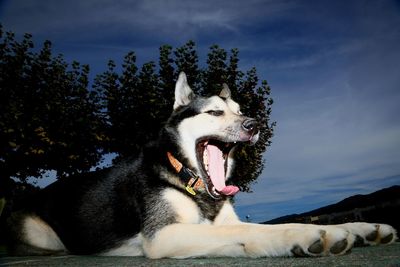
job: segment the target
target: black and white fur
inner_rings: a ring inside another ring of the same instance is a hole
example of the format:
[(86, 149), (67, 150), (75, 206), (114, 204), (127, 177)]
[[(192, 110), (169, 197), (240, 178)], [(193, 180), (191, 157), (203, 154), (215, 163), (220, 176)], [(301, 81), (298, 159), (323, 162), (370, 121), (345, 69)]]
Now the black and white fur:
[[(150, 258), (160, 258), (164, 257), (181, 258), (204, 256), (234, 256), (252, 257), (275, 256), (316, 256), (347, 253), (356, 239), (366, 244), (391, 243), (396, 239), (396, 232), (391, 226), (382, 224), (354, 223), (330, 226), (294, 224), (270, 225), (260, 225), (240, 222), (231, 205), (231, 197), (212, 193), (200, 189), (194, 197), (185, 191), (185, 182), (177, 174), (165, 155), (169, 151), (183, 164), (195, 172), (207, 183), (207, 178), (198, 151), (199, 142), (215, 140), (233, 147), (236, 142), (256, 142), (258, 138), (257, 124), (254, 120), (241, 114), (239, 105), (231, 99), (229, 89), (225, 86), (220, 95), (207, 98), (195, 96), (187, 83), (185, 74), (181, 73), (175, 87), (175, 101), (172, 114), (156, 141), (144, 147), (138, 158), (112, 168), (57, 181), (41, 191), (24, 209), (14, 214), (10, 219), (9, 244), (10, 252), (17, 255), (92, 254), (99, 255), (146, 256)], [(234, 149), (230, 149), (227, 156), (226, 172), (228, 177), (233, 164), (232, 155)]]

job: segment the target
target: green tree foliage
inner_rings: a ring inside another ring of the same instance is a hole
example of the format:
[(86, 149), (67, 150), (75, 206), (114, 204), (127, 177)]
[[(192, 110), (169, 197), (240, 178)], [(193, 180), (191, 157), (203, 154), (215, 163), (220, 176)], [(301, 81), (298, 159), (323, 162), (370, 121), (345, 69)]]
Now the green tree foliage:
[(51, 43), (47, 40), (38, 52), (33, 51), (34, 46), (30, 35), (26, 34), (21, 41), (17, 41), (13, 33), (0, 31), (0, 174), (2, 179), (14, 176), (23, 181), (29, 176), (39, 176), (46, 170), (55, 170), (62, 176), (88, 170), (99, 161), (100, 157), (103, 121), (99, 115), (96, 93), (88, 91), (88, 81), (89, 67), (75, 62), (70, 66), (63, 60), (62, 56), (52, 56), (51, 51)]
[[(105, 118), (108, 123), (103, 124), (103, 131), (106, 137), (103, 141), (104, 146), (103, 147), (105, 152), (116, 151), (120, 151), (123, 147), (116, 142), (122, 139), (123, 132), (119, 131), (126, 127), (117, 121), (124, 113), (127, 113), (122, 109), (127, 105), (122, 101), (126, 101), (125, 95), (120, 88), (119, 77), (118, 73), (115, 70), (116, 65), (114, 61), (110, 60), (107, 65), (108, 69), (102, 75), (97, 75), (93, 84), (93, 89), (98, 95), (98, 104), (101, 117)], [(111, 136), (110, 130), (114, 131)], [(134, 74), (137, 70), (132, 70)], [(113, 127), (110, 126), (112, 122)]]
[(257, 178), (263, 167), (262, 155), (270, 144), (275, 123), (270, 122), (271, 105), (270, 88), (265, 80), (260, 82), (255, 67), (243, 73), (239, 68), (239, 52), (236, 48), (228, 52), (216, 45), (211, 46), (204, 67), (200, 67), (195, 43), (191, 41), (175, 49), (168, 45), (160, 46), (158, 64), (149, 61), (138, 68), (136, 64), (136, 54), (130, 51), (124, 58), (120, 69), (112, 59), (108, 63), (106, 71), (97, 75), (89, 89), (89, 66), (74, 62), (70, 65), (65, 62), (62, 56), (53, 56), (51, 52), (51, 43), (47, 40), (39, 50), (35, 49), (30, 35), (26, 34), (21, 41), (17, 41), (13, 33), (8, 32), (4, 33), (0, 26), (0, 173), (3, 178), (16, 177), (23, 181), (29, 176), (39, 176), (46, 170), (56, 170), (59, 176), (66, 176), (79, 172), (84, 172), (96, 165), (104, 153), (114, 152), (119, 155), (118, 160), (137, 155), (144, 144), (157, 138), (158, 132), (172, 111), (175, 82), (180, 71), (184, 71), (188, 77), (189, 83), (197, 94), (206, 96), (220, 93), (223, 83), (227, 83), (231, 89), (233, 98), (240, 103), (244, 114), (257, 119), (260, 124), (262, 134), (259, 142), (254, 147), (242, 146), (238, 148), (236, 164), (238, 168), (233, 176), (234, 182), (245, 191), (249, 191), (249, 184)]
[(209, 50), (207, 61), (207, 68), (203, 70), (202, 81), (202, 93), (205, 95), (218, 95), (221, 90), (223, 83), (227, 83), (227, 66), (226, 62), (227, 56), (227, 52), (221, 48), (217, 45), (212, 45)]
[[(175, 87), (175, 83), (177, 78), (175, 73), (174, 64), (174, 60), (172, 57), (172, 46), (166, 45), (160, 46), (159, 67), (159, 87), (160, 93), (162, 97), (159, 99), (159, 103), (162, 107), (161, 109), (165, 111), (168, 110), (172, 111), (172, 107), (174, 102), (174, 90), (171, 89)], [(159, 114), (162, 122), (167, 120), (170, 112), (168, 112), (163, 114)]]
[[(177, 70), (181, 71), (185, 71), (188, 81), (192, 88), (196, 93), (201, 93), (201, 73), (198, 66), (198, 57), (194, 41), (190, 41), (181, 47), (177, 48), (174, 52), (175, 58), (174, 62)], [(175, 77), (177, 77), (179, 73), (175, 73)]]

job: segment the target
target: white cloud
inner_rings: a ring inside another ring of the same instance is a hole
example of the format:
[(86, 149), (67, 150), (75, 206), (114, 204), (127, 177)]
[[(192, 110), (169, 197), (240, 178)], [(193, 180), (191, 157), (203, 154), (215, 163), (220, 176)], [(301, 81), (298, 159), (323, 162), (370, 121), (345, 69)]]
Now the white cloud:
[(132, 33), (149, 31), (149, 34), (166, 34), (181, 35), (186, 32), (193, 36), (198, 29), (236, 31), (239, 25), (248, 24), (257, 19), (267, 16), (273, 17), (284, 13), (294, 5), (289, 1), (222, 1), (182, 1), (174, 0), (164, 1), (160, 0), (152, 1), (114, 1), (110, 0), (74, 1), (56, 1), (12, 0), (5, 7), (6, 12), (3, 16), (3, 20), (14, 26), (14, 30), (21, 32), (26, 31), (39, 34), (51, 32), (55, 33), (59, 32), (63, 34), (73, 32), (80, 34), (85, 31), (87, 35), (103, 33), (110, 33), (106, 29), (123, 30)]

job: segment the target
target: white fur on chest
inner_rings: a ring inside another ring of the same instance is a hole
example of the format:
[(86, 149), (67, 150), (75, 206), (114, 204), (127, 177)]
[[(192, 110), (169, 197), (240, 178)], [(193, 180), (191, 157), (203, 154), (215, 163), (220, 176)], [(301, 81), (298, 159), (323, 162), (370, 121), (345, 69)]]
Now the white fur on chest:
[(188, 196), (174, 189), (165, 189), (162, 195), (163, 199), (167, 202), (176, 214), (176, 219), (178, 223), (191, 224), (201, 224), (205, 223), (210, 224), (210, 221), (204, 218), (203, 217), (199, 208), (195, 202)]

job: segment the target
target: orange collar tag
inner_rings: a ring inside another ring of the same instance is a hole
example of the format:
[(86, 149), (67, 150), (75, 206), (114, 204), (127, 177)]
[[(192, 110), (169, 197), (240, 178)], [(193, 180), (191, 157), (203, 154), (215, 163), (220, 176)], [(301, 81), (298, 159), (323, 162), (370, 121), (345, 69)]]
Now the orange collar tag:
[(177, 172), (178, 173), (180, 172), (183, 166), (182, 163), (180, 163), (175, 157), (174, 158), (170, 152), (167, 152), (167, 155), (169, 160), (171, 164)]

